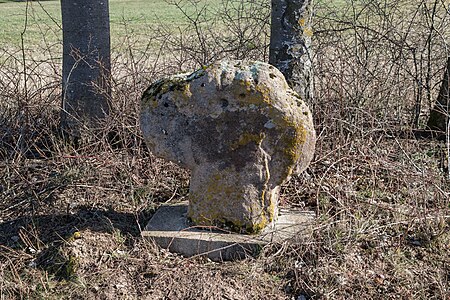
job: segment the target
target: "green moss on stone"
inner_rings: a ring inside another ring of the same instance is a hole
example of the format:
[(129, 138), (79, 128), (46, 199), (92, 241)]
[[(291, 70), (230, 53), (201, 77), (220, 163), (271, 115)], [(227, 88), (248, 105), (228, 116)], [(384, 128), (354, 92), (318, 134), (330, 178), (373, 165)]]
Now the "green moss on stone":
[(177, 76), (168, 78), (164, 78), (157, 81), (152, 84), (143, 94), (141, 102), (143, 107), (154, 108), (158, 107), (158, 99), (160, 99), (162, 95), (168, 92), (181, 92), (184, 99), (188, 99), (190, 96), (189, 86), (191, 81), (199, 78), (205, 75), (207, 70), (210, 66), (205, 66), (187, 76)]
[(261, 132), (261, 133), (258, 134), (244, 133), (239, 136), (239, 140), (238, 140), (234, 142), (230, 145), (231, 150), (235, 150), (239, 148), (240, 146), (244, 146), (251, 142), (253, 142), (257, 145), (261, 144), (261, 143), (265, 136), (265, 134)]
[[(190, 198), (190, 204), (196, 207), (196, 211), (190, 211), (188, 216), (195, 224), (207, 226), (215, 226), (233, 231), (238, 233), (255, 234), (261, 232), (273, 218), (275, 213), (275, 204), (273, 203), (267, 207), (268, 211), (264, 210), (265, 204), (260, 207), (255, 207), (253, 211), (257, 211), (262, 210), (259, 215), (251, 219), (243, 217), (230, 218), (223, 215), (222, 209), (218, 209), (216, 201), (218, 195), (221, 195), (226, 202), (229, 199), (243, 199), (244, 195), (240, 187), (235, 185), (228, 185), (224, 184), (223, 175), (228, 171), (224, 170), (219, 173), (214, 174), (205, 185), (204, 193), (200, 194), (191, 193)], [(225, 203), (221, 205), (226, 207), (232, 205), (232, 203)], [(264, 204), (264, 192), (262, 195), (262, 204)], [(247, 211), (249, 215), (253, 215), (252, 211)]]

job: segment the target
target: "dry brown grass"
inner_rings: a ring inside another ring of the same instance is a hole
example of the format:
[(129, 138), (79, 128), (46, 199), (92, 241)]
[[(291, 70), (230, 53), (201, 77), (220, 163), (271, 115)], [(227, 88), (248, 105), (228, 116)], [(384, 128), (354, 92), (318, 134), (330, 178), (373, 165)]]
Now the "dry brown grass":
[[(450, 261), (450, 220), (448, 167), (446, 145), (440, 141), (418, 140), (405, 134), (400, 138), (394, 134), (397, 129), (413, 129), (417, 101), (414, 83), (407, 75), (412, 58), (405, 55), (394, 80), (390, 75), (390, 52), (368, 51), (380, 44), (366, 45), (368, 64), (361, 64), (361, 58), (350, 55), (356, 50), (346, 44), (348, 35), (320, 33), (317, 39), (316, 102), (312, 103), (319, 137), (315, 159), (306, 173), (293, 178), (282, 190), (282, 202), (286, 205), (305, 207), (318, 213), (311, 238), (266, 246), (258, 258), (249, 258), (241, 262), (214, 263), (203, 258), (187, 259), (168, 252), (140, 238), (140, 231), (161, 203), (187, 199), (189, 174), (173, 164), (160, 160), (147, 151), (140, 134), (137, 120), (140, 94), (152, 79), (196, 65), (196, 61), (182, 55), (183, 49), (175, 50), (168, 55), (155, 55), (153, 50), (133, 52), (133, 37), (126, 37), (121, 47), (129, 50), (115, 55), (112, 112), (101, 133), (86, 132), (87, 139), (76, 147), (62, 138), (58, 129), (58, 113), (60, 94), (58, 61), (52, 60), (44, 62), (27, 57), (27, 93), (23, 89), (23, 64), (12, 55), (0, 68), (0, 299), (368, 299), (445, 299), (449, 297)], [(264, 57), (263, 44), (250, 51), (249, 57)], [(434, 81), (439, 81), (439, 55), (433, 59)], [(161, 49), (162, 54), (175, 47), (178, 36), (170, 36), (171, 42)], [(157, 29), (154, 37), (164, 40)], [(227, 55), (243, 55), (230, 51)], [(42, 74), (39, 65), (48, 71)]]

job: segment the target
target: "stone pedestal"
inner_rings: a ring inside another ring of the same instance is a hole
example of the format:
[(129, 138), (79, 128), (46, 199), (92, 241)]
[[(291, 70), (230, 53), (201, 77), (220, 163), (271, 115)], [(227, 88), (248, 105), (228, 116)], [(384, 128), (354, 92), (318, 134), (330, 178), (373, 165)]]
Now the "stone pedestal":
[(143, 237), (153, 240), (161, 247), (173, 252), (181, 254), (186, 257), (190, 257), (204, 255), (214, 261), (218, 261), (242, 259), (248, 256), (256, 256), (265, 245), (272, 242), (281, 243), (287, 240), (292, 241), (300, 241), (309, 236), (315, 215), (314, 212), (296, 210), (280, 209), (278, 218), (258, 234), (251, 235), (231, 233), (231, 231), (214, 227), (201, 226), (197, 226), (189, 222), (187, 218), (188, 206), (187, 202), (170, 205), (163, 205), (154, 215), (142, 233)]

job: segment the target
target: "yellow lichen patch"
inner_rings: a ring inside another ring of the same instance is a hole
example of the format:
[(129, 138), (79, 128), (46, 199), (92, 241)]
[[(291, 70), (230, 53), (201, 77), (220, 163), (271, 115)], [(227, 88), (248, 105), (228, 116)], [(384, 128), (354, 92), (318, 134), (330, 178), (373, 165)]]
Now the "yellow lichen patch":
[(236, 89), (235, 98), (239, 100), (240, 103), (245, 104), (251, 104), (259, 106), (265, 104), (271, 105), (270, 95), (270, 91), (268, 87), (264, 85), (257, 85), (255, 88), (250, 80), (240, 80), (239, 82), (241, 86), (245, 88), (245, 90), (240, 89)]
[(313, 35), (313, 31), (311, 27), (307, 27), (303, 29), (304, 36), (305, 35), (309, 37), (312, 37)]
[(141, 103), (143, 107), (151, 108), (155, 108), (159, 105), (158, 104), (157, 96), (166, 93), (169, 89), (170, 84), (172, 79), (166, 78), (164, 79), (159, 80), (151, 85), (144, 93), (142, 97)]
[(256, 88), (257, 91), (261, 94), (263, 102), (266, 103), (270, 105), (271, 103), (270, 93), (270, 89), (267, 86), (263, 85), (258, 85)]
[[(216, 174), (210, 178), (210, 182), (207, 184), (206, 189), (206, 193), (207, 197), (211, 197), (212, 199), (212, 195), (216, 194), (220, 194), (227, 198), (231, 198), (238, 199), (243, 198), (243, 196), (242, 192), (239, 188), (239, 187), (233, 184), (231, 185), (226, 185), (222, 179), (223, 176), (220, 174)], [(226, 170), (222, 171), (226, 173)]]
[(247, 145), (248, 143), (253, 142), (258, 145), (260, 145), (265, 136), (265, 134), (264, 133), (254, 134), (249, 133), (245, 133), (241, 135), (240, 135), (238, 140), (234, 142), (230, 145), (231, 150), (235, 150), (239, 148), (241, 146)]
[[(266, 227), (273, 213), (264, 211), (264, 205), (254, 203), (253, 207), (249, 207), (245, 210), (240, 211), (241, 215), (234, 215), (231, 211), (235, 209), (237, 203), (245, 199), (245, 193), (242, 187), (235, 183), (240, 181), (239, 178), (234, 181), (223, 180), (226, 176), (228, 178), (240, 177), (233, 169), (225, 169), (210, 176), (208, 180), (204, 184), (204, 188), (201, 193), (195, 192), (191, 192), (190, 197), (190, 204), (193, 209), (188, 215), (191, 220), (198, 225), (209, 226), (217, 226), (237, 232), (251, 234), (259, 232)], [(221, 204), (217, 203), (218, 199), (225, 202)]]
[(218, 222), (223, 221), (221, 216), (221, 212), (215, 206), (210, 203), (212, 196), (208, 197), (208, 193), (202, 193), (202, 194), (191, 192), (190, 195), (190, 206), (196, 209), (188, 211), (188, 216), (196, 225), (207, 226), (214, 226)]
[(299, 26), (303, 27), (304, 25), (305, 27), (306, 21), (304, 18), (302, 18), (298, 20), (298, 22)]
[(77, 239), (80, 239), (81, 237), (81, 233), (78, 231), (74, 232), (67, 240), (68, 242), (72, 242)]
[(250, 234), (256, 234), (261, 232), (268, 224), (267, 218), (263, 215), (261, 215), (260, 220), (259, 222), (253, 224), (253, 226), (249, 226), (246, 228), (246, 232)]
[(268, 111), (268, 115), (277, 128), (284, 130), (280, 134), (280, 138), (277, 144), (277, 152), (283, 154), (283, 159), (287, 165), (286, 166), (286, 172), (285, 176), (289, 177), (292, 173), (302, 153), (303, 146), (306, 141), (308, 132), (304, 126), (302, 121), (289, 115), (282, 114), (277, 110), (271, 107)]
[(186, 105), (187, 101), (192, 97), (192, 93), (190, 89), (190, 85), (188, 82), (184, 82), (186, 83), (182, 85), (180, 84), (177, 90), (174, 91), (175, 96), (174, 94), (173, 100), (182, 100), (185, 102), (175, 101), (174, 101), (178, 108), (179, 107), (185, 105)]
[(75, 255), (70, 255), (65, 265), (64, 276), (65, 277), (69, 279), (75, 277), (79, 266), (79, 261), (78, 257), (74, 256)]
[(268, 218), (268, 222), (272, 222), (275, 218), (276, 208), (276, 204), (275, 200), (273, 196), (273, 194), (271, 191), (269, 199), (269, 204), (266, 209), (267, 209)]
[(194, 223), (197, 225), (204, 226), (216, 226), (224, 222), (219, 213), (211, 209), (205, 211), (200, 214), (196, 214), (194, 215), (191, 211), (188, 215), (188, 218)]
[(252, 81), (248, 79), (242, 79), (238, 81), (240, 82), (239, 83), (246, 88), (246, 89), (249, 93), (252, 89)]
[(169, 92), (172, 92), (182, 97), (172, 97), (175, 99), (179, 98), (188, 101), (192, 95), (189, 82), (196, 78), (203, 76), (205, 72), (202, 70), (198, 71), (193, 73), (187, 77), (177, 76), (169, 78), (165, 78), (157, 81), (150, 86), (144, 93), (142, 97), (141, 104), (143, 107), (152, 108), (154, 109), (158, 107), (159, 101), (163, 95)]
[(240, 91), (237, 92), (235, 98), (238, 99), (241, 104), (252, 104), (257, 105), (261, 104), (261, 98), (256, 94), (252, 91), (248, 91), (246, 90), (242, 92)]
[(290, 122), (290, 127), (294, 129), (293, 134), (285, 133), (282, 139), (284, 147), (283, 152), (286, 159), (287, 159), (288, 165), (286, 169), (286, 177), (290, 177), (302, 153), (302, 147), (306, 140), (307, 131), (303, 124), (299, 123)]
[(303, 125), (304, 124), (300, 124), (292, 122), (290, 125), (294, 128), (294, 134), (291, 136), (286, 135), (285, 137), (285, 141), (287, 145), (285, 149), (285, 153), (288, 154), (292, 161), (295, 162), (298, 160), (300, 153), (300, 147), (305, 143), (306, 139), (306, 130)]

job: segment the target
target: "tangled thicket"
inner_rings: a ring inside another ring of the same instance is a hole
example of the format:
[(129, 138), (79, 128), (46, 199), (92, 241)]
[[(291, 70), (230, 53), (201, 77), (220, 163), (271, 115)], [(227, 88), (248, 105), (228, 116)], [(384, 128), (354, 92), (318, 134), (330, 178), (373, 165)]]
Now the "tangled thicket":
[[(261, 0), (224, 0), (212, 8), (207, 1), (189, 0), (169, 1), (167, 5), (175, 5), (186, 21), (182, 29), (160, 24), (148, 29), (146, 33), (135, 33), (123, 24), (125, 35), (118, 38), (113, 54), (111, 114), (100, 131), (85, 130), (91, 137), (76, 147), (62, 138), (59, 129), (61, 79), (60, 42), (52, 42), (48, 35), (61, 36), (58, 20), (40, 24), (38, 16), (30, 14), (28, 28), (34, 27), (42, 33), (42, 43), (20, 49), (0, 48), (0, 298), (32, 298), (59, 295), (66, 298), (99, 297), (99, 291), (115, 288), (117, 278), (133, 299), (154, 293), (156, 299), (181, 298), (183, 294), (207, 300), (206, 291), (236, 299), (245, 299), (249, 289), (256, 298), (271, 294), (273, 299), (296, 296), (330, 299), (367, 298), (444, 299), (449, 293), (449, 185), (444, 172), (448, 170), (446, 145), (439, 142), (397, 138), (394, 132), (423, 128), (440, 86), (448, 54), (447, 45), (449, 14), (447, 1), (366, 0), (314, 1), (313, 38), (315, 97), (312, 103), (318, 139), (316, 157), (307, 173), (292, 179), (282, 190), (282, 203), (316, 210), (318, 215), (312, 236), (302, 243), (294, 242), (267, 247), (260, 258), (240, 264), (211, 265), (200, 260), (190, 261), (157, 250), (139, 239), (139, 229), (161, 202), (184, 199), (188, 194), (186, 172), (169, 163), (157, 159), (148, 152), (141, 138), (138, 116), (141, 92), (154, 80), (172, 73), (188, 72), (222, 58), (268, 60), (270, 2)], [(78, 262), (77, 281), (66, 284), (54, 280), (62, 276), (71, 281), (72, 263), (80, 248), (91, 255)], [(85, 238), (74, 242), (73, 232), (79, 230)], [(199, 278), (198, 283), (186, 282), (185, 277)], [(205, 278), (205, 269), (214, 279), (215, 283)], [(188, 291), (189, 283), (197, 288)], [(257, 286), (251, 278), (257, 275)]]

